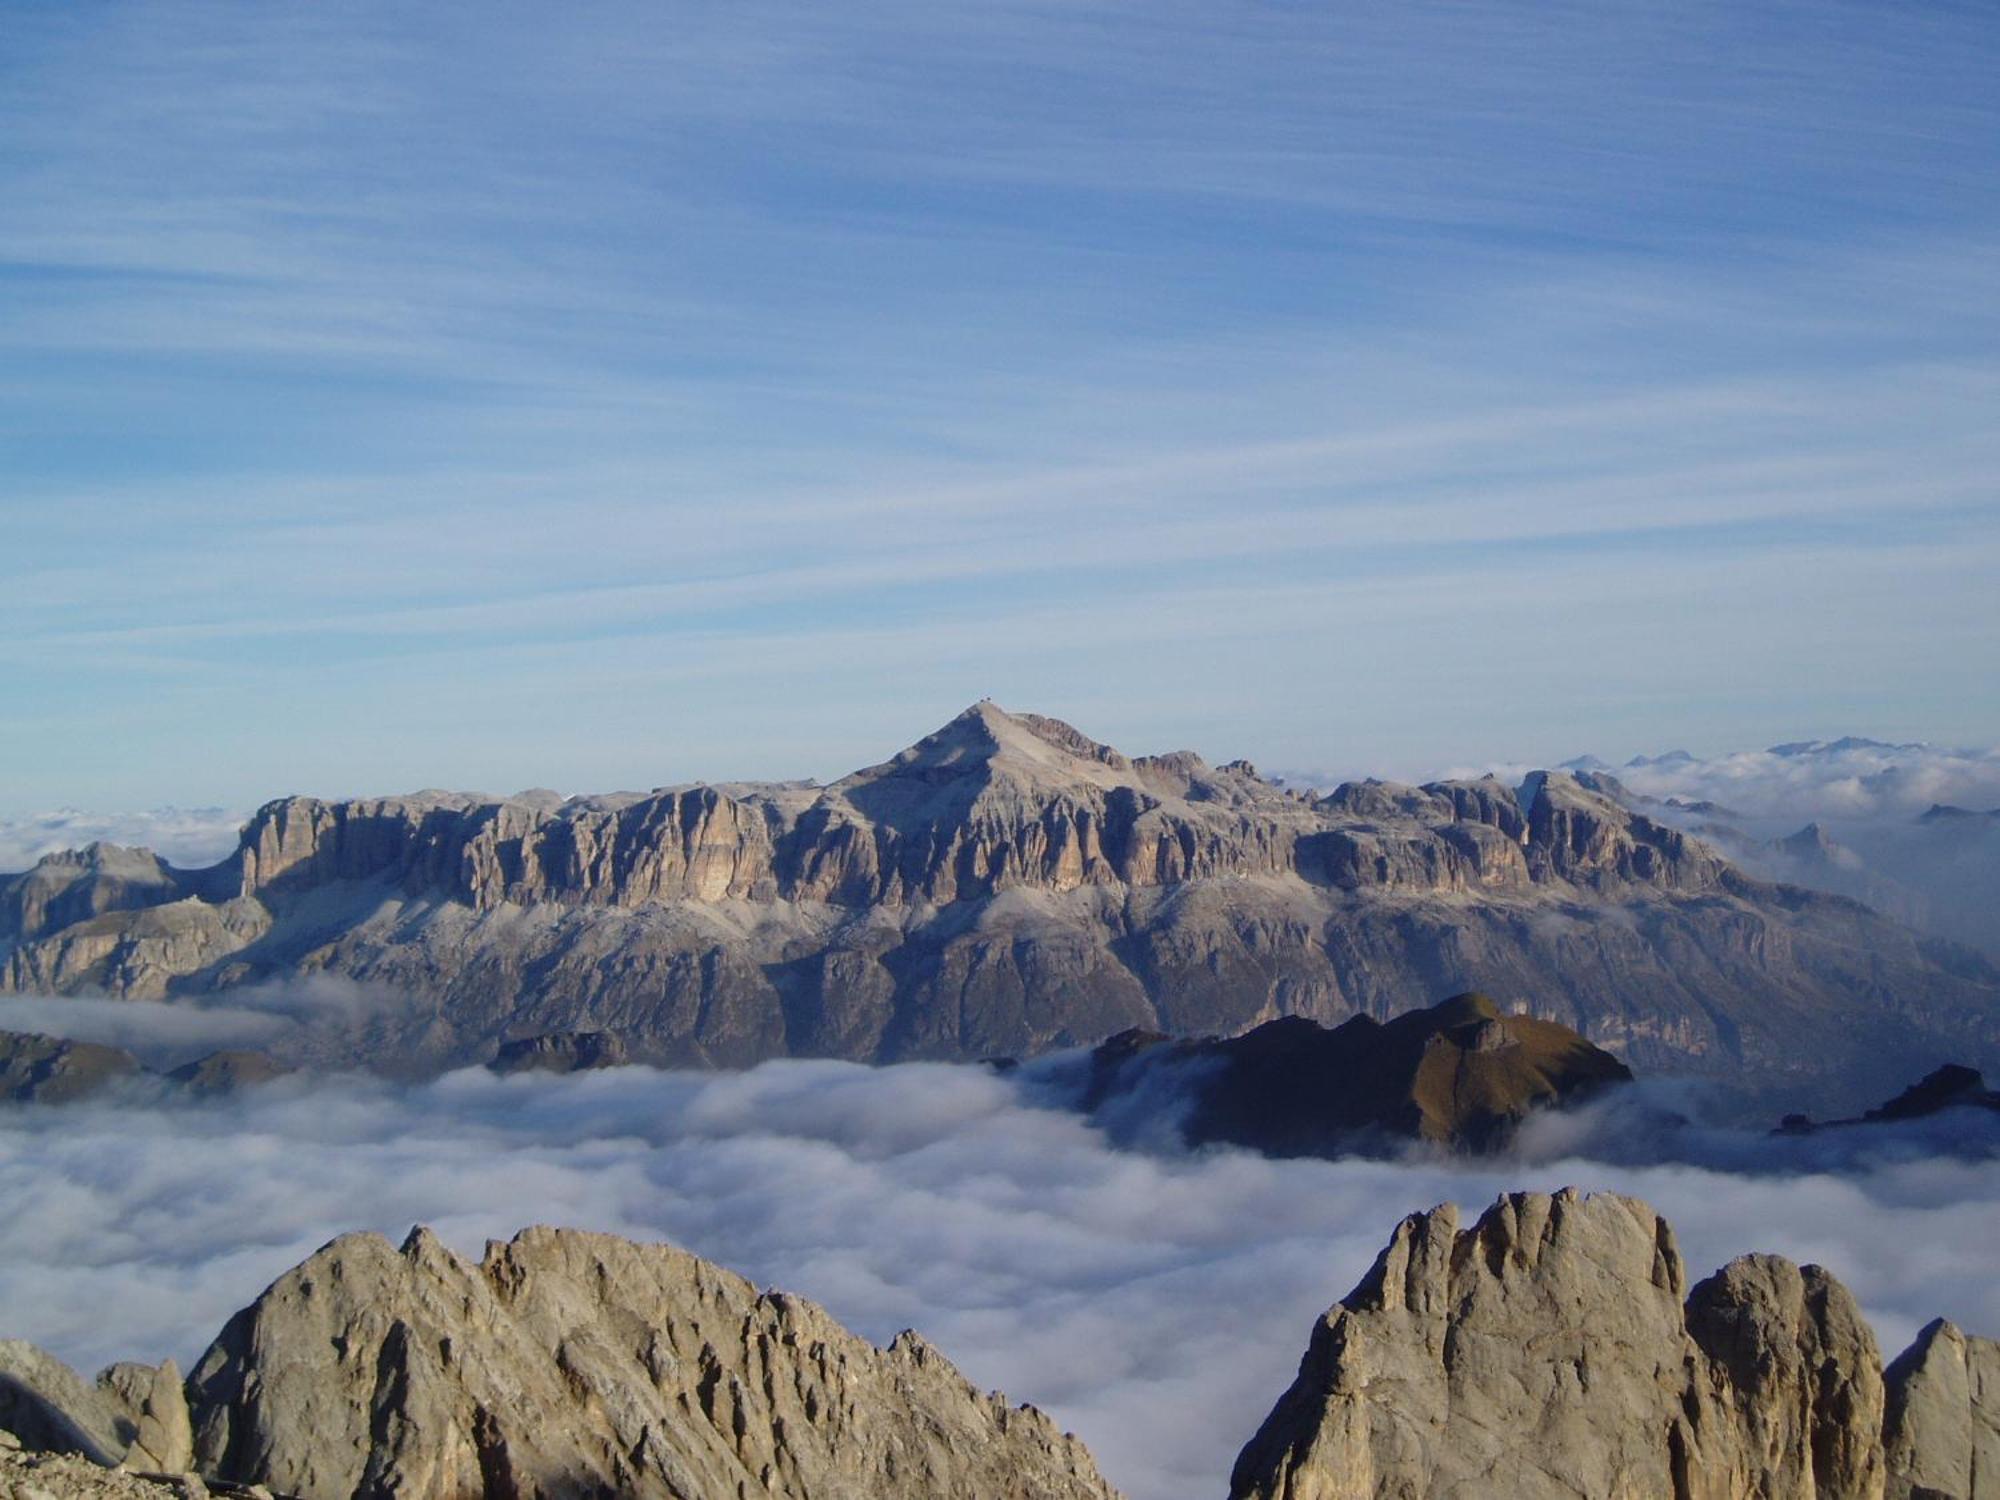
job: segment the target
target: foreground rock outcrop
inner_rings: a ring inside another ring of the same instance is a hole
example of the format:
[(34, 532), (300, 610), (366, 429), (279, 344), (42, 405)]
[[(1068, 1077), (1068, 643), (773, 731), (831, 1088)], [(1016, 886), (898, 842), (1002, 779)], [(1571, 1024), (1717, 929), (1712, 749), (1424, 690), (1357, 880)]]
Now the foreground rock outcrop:
[(1889, 1367), (1885, 1438), (1889, 1500), (1991, 1500), (2000, 1494), (2000, 1343), (1966, 1336), (1947, 1321), (1937, 1320), (1923, 1330), (1914, 1344)]
[(99, 1466), (171, 1473), (188, 1471), (193, 1460), (192, 1429), (180, 1374), (171, 1359), (157, 1367), (123, 1362), (102, 1371), (93, 1385), (47, 1354), (18, 1340), (0, 1341), (0, 1428), (35, 1450), (76, 1454)]
[(1179, 1035), (1232, 1034), (1283, 1016), (1384, 1019), (1475, 988), (1570, 1027), (1644, 1072), (1695, 1072), (1822, 1110), (1856, 1108), (1945, 1055), (2000, 1067), (2000, 970), (1975, 953), (1924, 937), (1854, 902), (1750, 879), (1705, 844), (1565, 773), (1537, 773), (1517, 789), (1490, 778), (1411, 786), (1367, 780), (1317, 795), (1271, 783), (1242, 761), (1214, 767), (1190, 753), (1130, 758), (1055, 720), (981, 703), (899, 755), (831, 784), (726, 784), (564, 800), (549, 792), (499, 799), (450, 792), (338, 803), (291, 797), (259, 810), (231, 858), (206, 871), (179, 871), (146, 853), (97, 845), (0, 880), (0, 990), (160, 999), (309, 976), (362, 990), (366, 1024), (299, 1040), (293, 1058), (425, 1070), (485, 1060), (504, 1042), (548, 1033), (612, 1033), (638, 1062), (737, 1067), (775, 1056), (978, 1059), (1094, 1043), (1133, 1027)]
[(1094, 1050), (1083, 1106), (1113, 1120), (1137, 1105), (1160, 1104), (1182, 1110), (1181, 1132), (1190, 1145), (1225, 1142), (1276, 1156), (1333, 1156), (1420, 1141), (1455, 1149), (1488, 1150), (1502, 1146), (1514, 1128), (1537, 1110), (1581, 1103), (1633, 1077), (1622, 1062), (1559, 1023), (1505, 1013), (1487, 996), (1469, 993), (1383, 1023), (1359, 1016), (1329, 1030), (1303, 1018), (1277, 1019), (1236, 1038), (1176, 1042), (1153, 1033), (1125, 1032)]
[(1317, 1325), (1297, 1378), (1240, 1456), (1230, 1484), (1235, 1500), (1573, 1500), (1577, 1495), (1619, 1500), (1987, 1500), (2000, 1495), (2000, 1347), (1937, 1323), (1886, 1373), (1855, 1301), (1825, 1270), (1759, 1254), (1741, 1258), (1689, 1290), (1671, 1229), (1646, 1205), (1618, 1195), (1507, 1195), (1465, 1230), (1450, 1205), (1405, 1219), (1365, 1280)]
[[(914, 1333), (878, 1350), (807, 1301), (767, 1291), (682, 1251), (578, 1231), (536, 1228), (469, 1261), (419, 1228), (398, 1248), (374, 1234), (343, 1236), (285, 1275), (225, 1327), (183, 1386), (173, 1366), (116, 1365), (90, 1383), (31, 1346), (0, 1342), (0, 1482), (20, 1469), (50, 1496), (147, 1497), (125, 1474), (165, 1479), (171, 1491), (330, 1500), (558, 1500), (606, 1494), (688, 1500), (770, 1497), (949, 1497), (953, 1500), (1113, 1500), (1084, 1448), (1034, 1410), (976, 1390)], [(1236, 1462), (1230, 1495), (1249, 1500), (2000, 1500), (2000, 1346), (1936, 1321), (1886, 1371), (1854, 1299), (1822, 1268), (1745, 1255), (1690, 1289), (1671, 1229), (1640, 1201), (1568, 1191), (1504, 1196), (1468, 1229), (1449, 1205), (1405, 1219), (1363, 1282), (1318, 1323), (1296, 1378)]]
[(182, 1387), (172, 1367), (113, 1366), (94, 1387), (27, 1345), (0, 1345), (0, 1423), (34, 1446), (138, 1470), (196, 1470), (211, 1485), (257, 1486), (304, 1500), (454, 1500), (613, 1495), (679, 1500), (736, 1500), (740, 1497), (955, 1497), (959, 1500), (1113, 1500), (1086, 1450), (1037, 1411), (976, 1390), (936, 1351), (909, 1332), (882, 1350), (849, 1333), (811, 1302), (770, 1292), (680, 1250), (578, 1231), (531, 1228), (472, 1263), (419, 1229), (399, 1249), (375, 1234), (343, 1236), (288, 1273), (227, 1325)]
[[(196, 1500), (205, 1493), (214, 1493), (195, 1476), (142, 1473), (107, 1469), (74, 1454), (28, 1450), (11, 1433), (0, 1427), (0, 1496), (8, 1500)], [(221, 1494), (242, 1494), (246, 1500), (276, 1500), (268, 1493), (222, 1487)]]

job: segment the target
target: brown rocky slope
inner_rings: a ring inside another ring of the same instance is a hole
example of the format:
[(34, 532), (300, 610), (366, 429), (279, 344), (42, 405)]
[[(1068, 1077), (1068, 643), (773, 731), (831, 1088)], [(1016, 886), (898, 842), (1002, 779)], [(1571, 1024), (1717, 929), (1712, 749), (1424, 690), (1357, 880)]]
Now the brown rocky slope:
[(1502, 1012), (1490, 997), (1471, 992), (1381, 1023), (1360, 1015), (1330, 1030), (1299, 1016), (1272, 1021), (1235, 1038), (1174, 1041), (1149, 1032), (1122, 1032), (1093, 1051), (1082, 1105), (1107, 1120), (1163, 1097), (1182, 1111), (1180, 1133), (1190, 1146), (1227, 1142), (1274, 1156), (1338, 1156), (1371, 1149), (1401, 1150), (1413, 1141), (1450, 1149), (1479, 1151), (1499, 1149), (1534, 1111), (1579, 1104), (1633, 1078), (1619, 1061), (1560, 1024)]
[(1231, 1500), (1575, 1500), (1992, 1500), (2000, 1495), (2000, 1347), (1936, 1322), (1884, 1373), (1873, 1337), (1849, 1293), (1824, 1270), (1765, 1255), (1743, 1256), (1690, 1290), (1671, 1230), (1647, 1205), (1617, 1195), (1507, 1195), (1464, 1231), (1449, 1205), (1405, 1219), (1365, 1280), (1317, 1324), (1297, 1378), (1236, 1462)]
[(1644, 1072), (1695, 1071), (1831, 1109), (1859, 1103), (1948, 1056), (2000, 1065), (2000, 972), (1974, 953), (1923, 937), (1853, 902), (1750, 880), (1705, 845), (1554, 772), (1514, 789), (1491, 778), (1418, 787), (1363, 781), (1319, 797), (1271, 784), (1242, 762), (1213, 768), (1191, 753), (1129, 758), (1056, 721), (980, 704), (891, 760), (833, 783), (696, 786), (566, 801), (546, 793), (502, 799), (447, 793), (336, 803), (294, 797), (260, 809), (222, 865), (186, 873), (139, 852), (95, 846), (0, 883), (0, 990), (159, 999), (304, 976), (337, 975), (400, 1001), (340, 1057), (430, 1067), (481, 1059), (507, 1038), (563, 1031), (613, 1032), (636, 1060), (733, 1066), (783, 1054), (878, 1060), (1024, 1055), (1140, 1027), (1178, 1034), (1230, 1034), (1283, 1015), (1384, 1018), (1474, 988), (1571, 1026)]

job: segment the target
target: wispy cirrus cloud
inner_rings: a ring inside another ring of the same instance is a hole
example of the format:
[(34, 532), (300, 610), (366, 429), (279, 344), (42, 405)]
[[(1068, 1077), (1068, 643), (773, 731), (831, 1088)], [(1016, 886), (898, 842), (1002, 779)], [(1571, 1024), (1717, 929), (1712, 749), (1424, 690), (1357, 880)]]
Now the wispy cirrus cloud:
[[(3, 101), (0, 386), (8, 395), (0, 633), (28, 718), (0, 740), (16, 806), (251, 799), (279, 786), (673, 780), (687, 722), (740, 725), (705, 774), (842, 764), (861, 748), (839, 733), (809, 745), (763, 703), (803, 695), (806, 723), (928, 721), (983, 691), (1066, 710), (1111, 738), (1243, 736), (1264, 761), (1389, 763), (1488, 754), (1560, 714), (1575, 739), (1653, 741), (1687, 717), (1742, 739), (1780, 736), (1848, 701), (1872, 728), (1991, 737), (1990, 709), (1951, 692), (1947, 662), (2000, 642), (1978, 573), (1995, 542), (1991, 401), (2000, 373), (1986, 29), (1942, 11), (1779, 11), (1753, 27), (1731, 8), (1247, 10), (1222, 21), (1194, 5), (805, 6), (773, 0), (692, 22), (614, 3), (552, 29), (524, 8), (290, 15), (223, 3), (21, 20)], [(591, 735), (522, 735), (454, 701), (451, 661), (547, 663), (534, 688), (554, 725), (589, 720), (605, 663), (640, 655), (681, 689)], [(1345, 605), (1361, 575), (1430, 602), (1376, 621)], [(1888, 638), (1919, 634), (1929, 651), (1812, 649), (1852, 632), (1857, 603)], [(1253, 618), (1279, 629), (1250, 666), (1206, 637)], [(1088, 671), (1052, 664), (1038, 620), (1068, 620)], [(1546, 699), (1518, 692), (1517, 662), (1562, 659)], [(1715, 650), (1709, 617), (1782, 644)], [(1801, 594), (1793, 576), (1817, 567), (1861, 591)], [(1623, 586), (1624, 608), (1600, 606), (1582, 557)], [(1786, 658), (1785, 702), (1756, 701), (1771, 657)], [(1173, 685), (1194, 703), (1177, 717), (1142, 706)], [(1322, 583), (1323, 609), (1265, 609)], [(971, 660), (955, 643), (974, 619), (991, 627)], [(1443, 714), (1412, 682), (1452, 680)], [(1684, 674), (1664, 642), (1710, 664)]]

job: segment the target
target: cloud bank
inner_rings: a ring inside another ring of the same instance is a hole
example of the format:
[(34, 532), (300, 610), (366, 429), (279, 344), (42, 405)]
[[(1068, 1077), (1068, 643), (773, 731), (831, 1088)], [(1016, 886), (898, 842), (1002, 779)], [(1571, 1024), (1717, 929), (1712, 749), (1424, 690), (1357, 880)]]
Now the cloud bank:
[(1922, 744), (1895, 745), (1851, 739), (1790, 745), (1707, 758), (1654, 757), (1648, 765), (1616, 767), (1613, 773), (1640, 794), (1686, 801), (1713, 801), (1752, 819), (1854, 821), (1914, 816), (1939, 803), (1982, 809), (2000, 807), (2000, 748), (1955, 748)]
[[(1676, 749), (1615, 762), (1586, 754), (1561, 762), (1567, 768), (1608, 772), (1641, 798), (1717, 804), (1716, 817), (1730, 816), (1748, 826), (1774, 825), (1789, 831), (1809, 821), (1852, 824), (1915, 818), (1937, 803), (1981, 810), (2000, 807), (2000, 747), (1957, 747), (1919, 743), (1890, 744), (1856, 736), (1829, 741), (1807, 740), (1704, 757)], [(1512, 782), (1549, 765), (1513, 759), (1457, 765), (1441, 774), (1449, 778), (1494, 774)], [(1297, 772), (1290, 778), (1302, 784), (1327, 787), (1344, 778), (1321, 772)]]
[[(1890, 1349), (1939, 1312), (1985, 1333), (2000, 1330), (2000, 1277), (1988, 1250), (2000, 1232), (2000, 1162), (1988, 1157), (1919, 1158), (1847, 1144), (1818, 1171), (1746, 1172), (1711, 1145), (1707, 1165), (1592, 1162), (1592, 1124), (1507, 1163), (1271, 1162), (1233, 1151), (1120, 1150), (1076, 1116), (1036, 1106), (1036, 1083), (972, 1068), (783, 1062), (728, 1076), (626, 1070), (561, 1077), (456, 1073), (414, 1088), (361, 1078), (287, 1080), (235, 1100), (172, 1106), (142, 1101), (0, 1113), (0, 1333), (37, 1340), (87, 1368), (116, 1357), (194, 1357), (228, 1314), (335, 1232), (368, 1226), (396, 1236), (421, 1220), (464, 1251), (536, 1221), (673, 1240), (754, 1277), (819, 1299), (847, 1324), (880, 1341), (906, 1325), (923, 1329), (976, 1381), (1042, 1405), (1091, 1443), (1109, 1476), (1138, 1500), (1220, 1494), (1231, 1459), (1290, 1377), (1315, 1317), (1356, 1282), (1400, 1215), (1450, 1199), (1475, 1210), (1503, 1189), (1574, 1184), (1640, 1193), (1672, 1217), (1698, 1274), (1752, 1247), (1825, 1263), (1856, 1290)], [(1817, 1139), (1784, 1145), (1806, 1166)]]
[(151, 849), (176, 866), (194, 869), (214, 864), (234, 850), (246, 814), (221, 807), (191, 808), (166, 807), (140, 812), (107, 814), (71, 808), (0, 818), (0, 873), (25, 870), (46, 854), (83, 847), (97, 841)]
[(222, 1048), (269, 1049), (295, 1061), (311, 1058), (318, 1044), (335, 1045), (410, 1002), (402, 992), (333, 975), (317, 974), (235, 987), (222, 994), (143, 1002), (63, 996), (0, 995), (0, 1030), (31, 1032), (114, 1046), (130, 1051), (149, 1067), (164, 1070)]
[[(1644, 812), (1709, 839), (1727, 856), (1760, 878), (1810, 887), (1862, 901), (1899, 920), (2000, 957), (2000, 817), (1924, 817), (1937, 804), (1981, 814), (2000, 809), (2000, 747), (1958, 747), (1846, 737), (1831, 741), (1801, 741), (1707, 757), (1674, 750), (1613, 765), (1588, 754), (1561, 763), (1574, 770), (1607, 772), (1622, 782)], [(1540, 767), (1521, 762), (1495, 762), (1455, 768), (1448, 776), (1494, 774), (1513, 781)], [(1321, 787), (1341, 778), (1304, 772), (1289, 779)], [(1828, 843), (1812, 837), (1782, 844), (1814, 822)]]

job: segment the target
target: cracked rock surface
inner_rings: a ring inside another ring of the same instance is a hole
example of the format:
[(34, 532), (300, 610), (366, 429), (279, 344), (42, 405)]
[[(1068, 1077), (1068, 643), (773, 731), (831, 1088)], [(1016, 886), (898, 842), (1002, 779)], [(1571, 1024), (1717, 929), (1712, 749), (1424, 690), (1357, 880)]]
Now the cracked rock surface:
[(1092, 1044), (1133, 1027), (1179, 1035), (1231, 1035), (1280, 1017), (1383, 1020), (1471, 989), (1570, 1027), (1640, 1071), (1691, 1071), (1823, 1113), (1856, 1109), (1948, 1057), (2000, 1069), (2000, 969), (1851, 901), (1751, 879), (1706, 844), (1571, 776), (1344, 785), (1323, 795), (1276, 784), (1242, 761), (1213, 766), (1191, 752), (1129, 757), (1059, 721), (982, 702), (890, 759), (830, 783), (722, 783), (589, 797), (434, 792), (346, 801), (285, 797), (257, 811), (230, 857), (210, 869), (180, 871), (143, 852), (97, 844), (0, 879), (0, 991), (172, 1000), (261, 983), (330, 978), (395, 1000), (357, 1033), (318, 1037), (283, 1060), (433, 1070), (489, 1060), (501, 1046), (541, 1035), (601, 1034), (637, 1063), (736, 1067), (777, 1056), (971, 1060)]
[(1689, 1290), (1670, 1227), (1645, 1204), (1613, 1194), (1564, 1193), (1506, 1195), (1467, 1229), (1450, 1205), (1405, 1219), (1363, 1283), (1319, 1321), (1296, 1379), (1239, 1457), (1230, 1488), (1235, 1500), (1575, 1500), (1996, 1500), (2000, 1495), (2000, 1348), (1937, 1323), (1886, 1372), (1854, 1298), (1824, 1270), (1768, 1255), (1744, 1256)]

